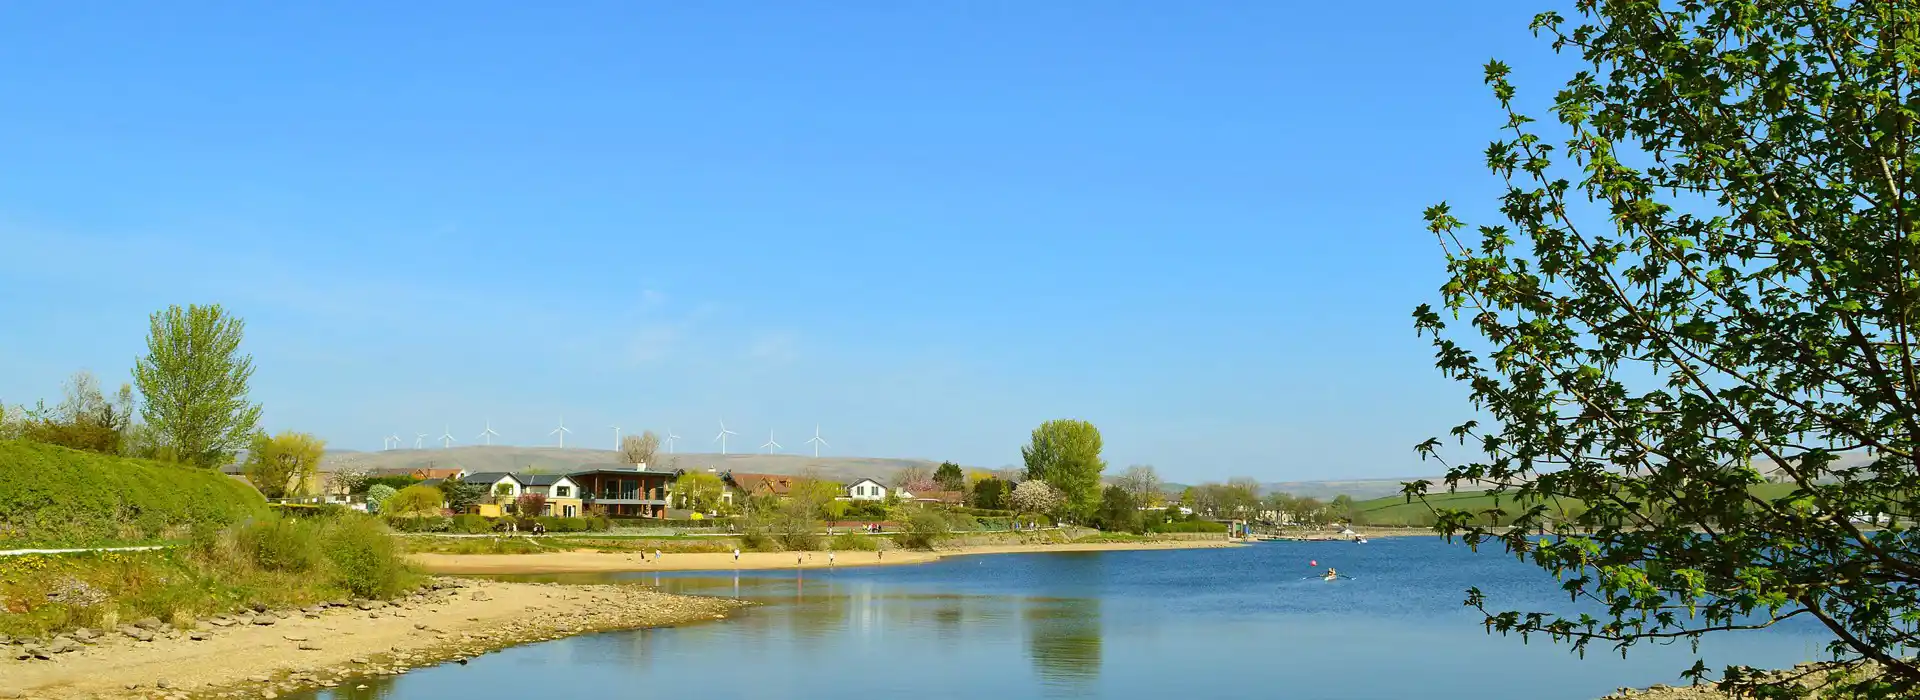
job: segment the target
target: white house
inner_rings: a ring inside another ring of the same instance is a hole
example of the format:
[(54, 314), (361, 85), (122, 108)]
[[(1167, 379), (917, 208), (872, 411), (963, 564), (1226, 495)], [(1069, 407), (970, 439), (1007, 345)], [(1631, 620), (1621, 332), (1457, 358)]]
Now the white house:
[(495, 472), (468, 473), (460, 478), (462, 482), (486, 485), (488, 496), (497, 496), (510, 500), (518, 498), (525, 490), (525, 484), (511, 473)]
[(846, 496), (849, 500), (864, 501), (877, 501), (886, 500), (888, 488), (871, 478), (863, 478), (849, 484), (846, 488)]

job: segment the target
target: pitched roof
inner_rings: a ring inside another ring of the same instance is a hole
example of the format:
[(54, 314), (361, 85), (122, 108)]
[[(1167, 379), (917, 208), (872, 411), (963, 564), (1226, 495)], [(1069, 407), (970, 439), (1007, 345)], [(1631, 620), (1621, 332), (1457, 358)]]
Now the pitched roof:
[(524, 486), (550, 486), (555, 484), (561, 479), (565, 478), (565, 475), (557, 474), (514, 474), (515, 478), (521, 482)]
[(497, 482), (504, 478), (512, 477), (516, 482), (524, 483), (521, 478), (510, 473), (502, 472), (479, 472), (466, 474), (461, 480), (467, 483), (492, 484)]
[(785, 475), (745, 473), (733, 472), (728, 477), (739, 488), (751, 494), (764, 492), (779, 495), (789, 494), (795, 477)]
[(569, 475), (580, 474), (614, 472), (628, 474), (641, 474), (674, 476), (677, 472), (648, 469), (644, 470), (636, 469), (635, 465), (622, 463), (592, 463), (581, 465), (578, 469), (568, 472)]
[(876, 479), (867, 477), (863, 477), (847, 483), (846, 486), (850, 488), (850, 487), (864, 483), (873, 483), (886, 488), (885, 484)]
[(464, 470), (458, 467), (451, 468), (426, 468), (416, 469), (411, 472), (411, 475), (423, 479), (443, 479), (452, 478)]

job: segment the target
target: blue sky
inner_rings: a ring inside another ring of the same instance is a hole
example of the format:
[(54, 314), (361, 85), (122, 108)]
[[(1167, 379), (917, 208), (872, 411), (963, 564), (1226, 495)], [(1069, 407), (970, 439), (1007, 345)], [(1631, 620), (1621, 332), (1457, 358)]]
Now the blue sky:
[(1409, 448), (1467, 415), (1463, 392), (1438, 375), (1408, 319), (1412, 306), (1435, 299), (1444, 266), (1418, 215), (1440, 199), (1483, 221), (1499, 190), (1479, 160), (1502, 117), (1479, 79), (1489, 57), (1514, 62), (1522, 89), (1548, 96), (1567, 70), (1525, 26), (1546, 3), (1061, 2), (785, 3), (284, 3), (244, 8), (228, 3), (6, 3), (0, 20), (0, 400), (56, 399), (64, 376), (84, 367), (117, 385), (141, 350), (147, 314), (170, 303), (221, 303), (245, 317), (268, 429), (311, 430), (340, 448), (377, 449), (384, 434), (451, 431), (469, 443), (488, 418), (508, 442), (538, 445), (563, 415), (578, 444), (611, 445), (611, 426), (676, 430), (685, 450), (706, 445), (721, 418), (755, 445), (772, 429), (792, 452), (819, 422), (836, 453), (1013, 464), (1029, 430), (1046, 418), (1083, 417), (1102, 427), (1111, 464), (1152, 463), (1171, 479), (1388, 477), (1429, 472)]

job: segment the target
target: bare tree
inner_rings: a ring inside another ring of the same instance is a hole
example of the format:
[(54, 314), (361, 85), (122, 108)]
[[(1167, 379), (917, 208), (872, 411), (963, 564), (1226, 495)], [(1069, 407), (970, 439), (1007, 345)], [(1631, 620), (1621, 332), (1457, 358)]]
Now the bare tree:
[(638, 436), (629, 435), (621, 440), (621, 453), (627, 462), (637, 465), (648, 464), (652, 462), (660, 442), (659, 436), (649, 429)]
[(1115, 484), (1132, 496), (1135, 502), (1141, 505), (1157, 505), (1164, 500), (1161, 490), (1161, 481), (1152, 465), (1133, 465), (1128, 468), (1125, 473), (1115, 480)]
[(896, 488), (902, 488), (913, 493), (936, 491), (941, 489), (935, 480), (932, 470), (925, 467), (914, 466), (904, 468), (896, 474), (892, 485)]

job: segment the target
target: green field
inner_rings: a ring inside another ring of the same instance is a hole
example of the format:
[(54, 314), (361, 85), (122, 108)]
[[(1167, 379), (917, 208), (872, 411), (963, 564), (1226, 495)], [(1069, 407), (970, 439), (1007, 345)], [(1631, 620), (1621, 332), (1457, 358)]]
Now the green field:
[(213, 470), (118, 457), (29, 442), (0, 441), (0, 536), (0, 549), (19, 547), (81, 547), (154, 542), (161, 539), (182, 539), (195, 525), (222, 526), (266, 515), (265, 499), (251, 486)]
[[(1434, 509), (1458, 509), (1478, 511), (1499, 507), (1511, 514), (1522, 512), (1534, 504), (1517, 502), (1511, 495), (1496, 496), (1485, 492), (1431, 493), (1424, 502), (1417, 500), (1409, 503), (1405, 496), (1394, 496), (1357, 502), (1353, 506), (1356, 524), (1389, 527), (1431, 527), (1435, 521)], [(1787, 496), (1796, 488), (1794, 484), (1766, 483), (1755, 485), (1749, 489), (1757, 496), (1770, 500)], [(1569, 516), (1585, 511), (1585, 504), (1577, 499), (1562, 499), (1557, 505)]]

